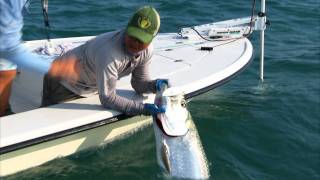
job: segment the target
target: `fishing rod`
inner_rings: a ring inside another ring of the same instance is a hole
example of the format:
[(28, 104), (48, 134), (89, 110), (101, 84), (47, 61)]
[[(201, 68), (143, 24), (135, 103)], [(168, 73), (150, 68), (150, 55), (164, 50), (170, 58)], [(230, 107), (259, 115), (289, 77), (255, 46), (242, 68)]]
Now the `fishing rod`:
[(48, 54), (52, 54), (54, 51), (54, 49), (50, 39), (50, 26), (48, 12), (48, 0), (41, 0), (42, 11), (43, 13), (44, 23), (46, 31), (47, 41), (47, 45), (46, 43), (45, 48)]
[(44, 23), (46, 31), (47, 39), (49, 43), (50, 41), (50, 27), (48, 13), (48, 0), (41, 0), (42, 9), (44, 21)]

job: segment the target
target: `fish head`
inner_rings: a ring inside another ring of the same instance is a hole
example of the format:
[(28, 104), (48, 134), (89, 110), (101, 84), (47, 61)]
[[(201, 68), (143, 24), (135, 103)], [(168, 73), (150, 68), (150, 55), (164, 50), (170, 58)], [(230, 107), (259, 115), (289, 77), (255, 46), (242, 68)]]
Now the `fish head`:
[(157, 124), (159, 125), (166, 135), (171, 136), (181, 136), (185, 135), (188, 131), (188, 124), (187, 122), (189, 113), (188, 112), (186, 106), (186, 102), (182, 93), (181, 95), (168, 96), (158, 95), (155, 100), (155, 104), (160, 107), (165, 107), (166, 111), (165, 113), (161, 113), (157, 114), (156, 119), (157, 117)]

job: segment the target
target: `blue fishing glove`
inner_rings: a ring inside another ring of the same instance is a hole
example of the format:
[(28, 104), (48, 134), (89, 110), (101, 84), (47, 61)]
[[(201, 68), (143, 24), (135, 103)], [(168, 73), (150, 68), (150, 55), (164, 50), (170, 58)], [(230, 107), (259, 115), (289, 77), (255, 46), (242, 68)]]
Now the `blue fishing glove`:
[(144, 109), (151, 115), (155, 115), (159, 113), (164, 113), (166, 111), (165, 107), (158, 107), (157, 105), (153, 104), (146, 103), (145, 105), (144, 103)]
[(157, 79), (156, 82), (156, 91), (161, 91), (166, 85), (168, 89), (170, 86), (169, 80), (167, 79)]

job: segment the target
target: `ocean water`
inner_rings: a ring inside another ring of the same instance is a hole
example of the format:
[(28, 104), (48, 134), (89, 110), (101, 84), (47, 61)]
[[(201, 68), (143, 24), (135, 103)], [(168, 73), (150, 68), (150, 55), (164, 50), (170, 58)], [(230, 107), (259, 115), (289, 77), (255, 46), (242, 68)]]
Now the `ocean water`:
[[(209, 163), (211, 179), (224, 180), (234, 179), (301, 180), (313, 180), (320, 179), (320, 45), (320, 0), (297, 0), (293, 1), (285, 0), (267, 0), (266, 11), (271, 24), (266, 31), (265, 56), (265, 80), (263, 84), (259, 79), (259, 32), (254, 33), (251, 38), (255, 51), (253, 63), (244, 72), (228, 83), (211, 91), (197, 97), (188, 103), (188, 108), (192, 115), (199, 132)], [(185, 0), (165, 1), (152, 1), (124, 0), (112, 1), (90, 0), (49, 1), (49, 15), (52, 28), (51, 37), (56, 38), (95, 35), (114, 30), (124, 27), (134, 11), (142, 5), (152, 5), (159, 10), (161, 17), (161, 32), (176, 32), (182, 27), (247, 16), (251, 14), (251, 1), (247, 0), (243, 1), (204, 0), (192, 1)], [(154, 134), (151, 126), (125, 139), (113, 143), (107, 146), (85, 151), (68, 157), (55, 160), (38, 167), (10, 176), (2, 179), (36, 179), (40, 180), (55, 179), (83, 180), (96, 179), (165, 179), (156, 161)], [(43, 28), (42, 16), (39, 1), (32, 1), (29, 10), (29, 14), (25, 16), (24, 40), (44, 39), (46, 37)], [(257, 11), (261, 2), (257, 1)]]

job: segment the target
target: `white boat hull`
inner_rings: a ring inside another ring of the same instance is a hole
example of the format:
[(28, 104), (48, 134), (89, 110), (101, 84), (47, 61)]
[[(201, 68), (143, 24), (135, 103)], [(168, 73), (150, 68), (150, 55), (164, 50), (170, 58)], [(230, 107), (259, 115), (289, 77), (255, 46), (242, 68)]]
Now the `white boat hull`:
[[(151, 118), (144, 116), (138, 116), (124, 120), (115, 122), (110, 124), (110, 123), (90, 129), (78, 132), (74, 132), (74, 134), (67, 135), (58, 133), (54, 139), (39, 139), (39, 143), (16, 150), (10, 151), (9, 149), (5, 154), (1, 154), (0, 163), (0, 177), (5, 176), (21, 171), (37, 166), (57, 158), (67, 156), (86, 149), (102, 145), (124, 137), (135, 132), (152, 123)], [(99, 122), (102, 124), (104, 122)]]

